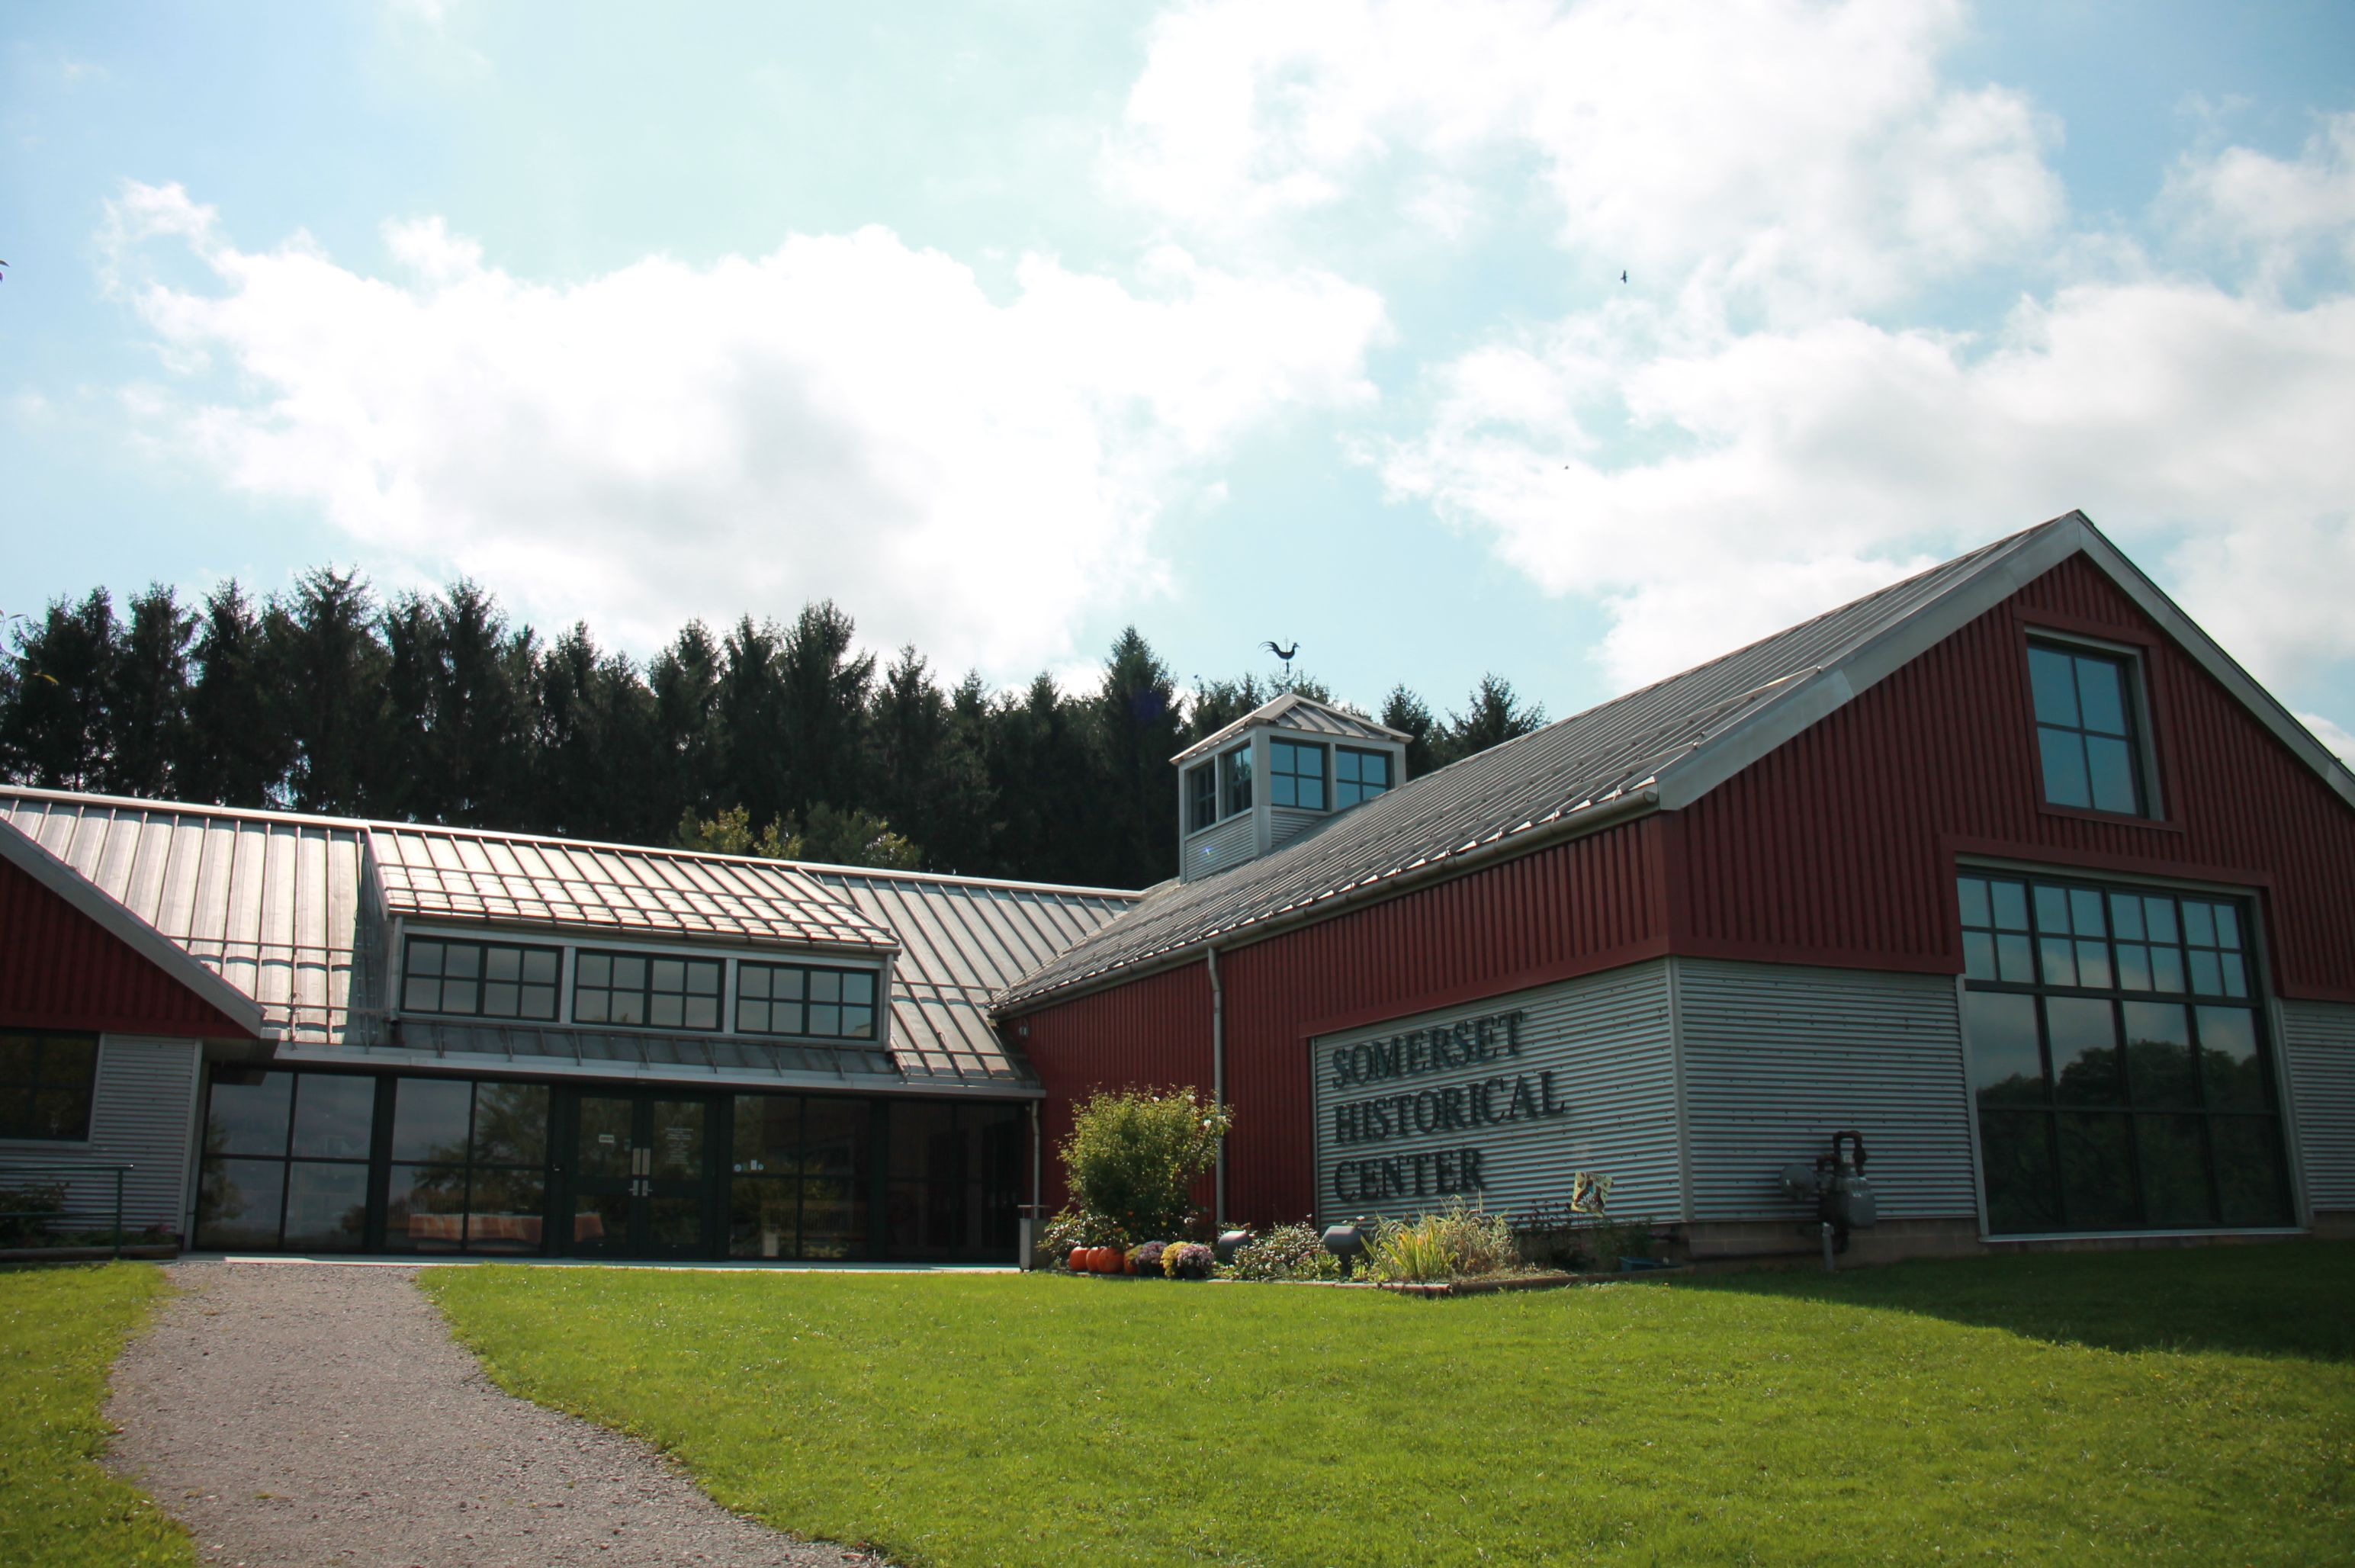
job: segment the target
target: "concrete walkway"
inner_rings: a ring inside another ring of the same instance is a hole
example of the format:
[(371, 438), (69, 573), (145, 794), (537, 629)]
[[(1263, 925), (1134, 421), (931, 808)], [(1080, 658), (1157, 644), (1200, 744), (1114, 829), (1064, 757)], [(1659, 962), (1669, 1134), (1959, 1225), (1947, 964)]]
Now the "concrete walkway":
[(792, 1539), (719, 1508), (668, 1461), (641, 1443), (503, 1394), (454, 1340), (406, 1268), (185, 1262), (169, 1266), (179, 1293), (115, 1367), (109, 1416), (119, 1430), (109, 1462), (191, 1528), (206, 1561), (263, 1568), (328, 1563), (459, 1568), (704, 1564), (745, 1568), (868, 1565), (880, 1560)]

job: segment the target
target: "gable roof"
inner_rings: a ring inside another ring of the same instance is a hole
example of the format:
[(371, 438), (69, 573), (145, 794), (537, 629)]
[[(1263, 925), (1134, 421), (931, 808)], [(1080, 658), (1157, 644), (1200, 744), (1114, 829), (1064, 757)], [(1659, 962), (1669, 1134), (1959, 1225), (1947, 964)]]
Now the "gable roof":
[(169, 976), (255, 1040), (272, 1040), (280, 1032), (266, 1019), (261, 1007), (110, 891), (48, 848), (5, 816), (0, 814), (0, 856)]
[(1687, 805), (2074, 554), (2083, 552), (2354, 807), (2355, 777), (2079, 513), (2074, 511), (1966, 554), (1738, 650), (1419, 778), (1326, 823), (1268, 855), (1192, 882), (1159, 884), (1135, 911), (1040, 966), (996, 998), (999, 1011), (1017, 1009), (1072, 987), (1092, 988), (1169, 963), (1208, 945), (1338, 912), (1338, 908), (1652, 810)]
[(1178, 752), (1170, 760), (1179, 763), (1219, 749), (1253, 727), (1278, 727), (1347, 739), (1404, 743), (1409, 738), (1405, 733), (1295, 693), (1284, 693)]

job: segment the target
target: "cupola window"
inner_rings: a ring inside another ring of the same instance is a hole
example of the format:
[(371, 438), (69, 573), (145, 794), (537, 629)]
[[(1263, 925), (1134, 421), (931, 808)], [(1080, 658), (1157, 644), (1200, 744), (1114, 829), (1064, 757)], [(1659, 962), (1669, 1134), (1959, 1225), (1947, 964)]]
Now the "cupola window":
[(1325, 772), (1326, 750), (1325, 746), (1273, 739), (1270, 743), (1270, 799), (1273, 805), (1318, 811), (1326, 809), (1327, 800)]

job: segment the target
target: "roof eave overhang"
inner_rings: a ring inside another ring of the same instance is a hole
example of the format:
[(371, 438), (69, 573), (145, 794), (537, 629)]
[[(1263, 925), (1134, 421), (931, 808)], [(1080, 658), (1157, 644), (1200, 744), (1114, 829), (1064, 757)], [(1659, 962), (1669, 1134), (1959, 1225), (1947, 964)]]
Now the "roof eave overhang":
[(2019, 536), (2017, 543), (1838, 662), (1820, 670), (1751, 716), (1662, 770), (1657, 784), (1662, 808), (1681, 810), (1869, 689), (2076, 554), (2083, 553), (2176, 643), (2214, 677), (2350, 807), (2355, 807), (2355, 775), (2136, 566), (2079, 510)]
[(256, 1040), (273, 1041), (280, 1031), (267, 1021), (260, 1005), (6, 819), (0, 817), (0, 854), (140, 955), (190, 990)]
[(1651, 814), (1662, 808), (1658, 790), (1648, 783), (1618, 795), (1375, 879), (1263, 918), (1217, 930), (1136, 961), (1034, 991), (1007, 994), (993, 1000), (987, 1010), (993, 1019), (1008, 1019), (1190, 964), (1210, 949), (1226, 952), (1445, 881)]

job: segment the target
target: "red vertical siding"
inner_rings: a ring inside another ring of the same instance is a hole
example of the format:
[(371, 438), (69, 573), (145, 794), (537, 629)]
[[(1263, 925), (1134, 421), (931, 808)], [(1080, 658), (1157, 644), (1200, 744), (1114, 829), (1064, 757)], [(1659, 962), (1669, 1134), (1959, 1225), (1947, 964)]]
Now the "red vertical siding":
[(0, 1026), (218, 1038), (249, 1038), (249, 1032), (14, 864), (0, 860)]
[[(1230, 1097), (1238, 1119), (1230, 1145), (1230, 1208), (1236, 1218), (1264, 1223), (1302, 1218), (1314, 1204), (1308, 1151), (1311, 1084), (1305, 1038), (1360, 1019), (1396, 1016), (1616, 965), (1665, 953), (1668, 929), (1661, 820), (1640, 819), (1221, 955)], [(1026, 1046), (1051, 1096), (1045, 1114), (1051, 1148), (1068, 1128), (1070, 1101), (1099, 1086), (1211, 1083), (1209, 990), (1205, 965), (1200, 961), (1028, 1015)], [(1050, 1201), (1060, 1193), (1050, 1162)]]
[[(1957, 851), (2252, 883), (2262, 889), (2278, 989), (2296, 997), (2355, 998), (2355, 813), (2083, 556), (2062, 564), (1677, 816), (1670, 855), (1679, 952), (1950, 972), (1960, 968), (1950, 880)], [(2044, 809), (2025, 661), (2027, 632), (2037, 625), (2119, 638), (2143, 646), (2166, 817), (2155, 824), (2097, 818)]]

